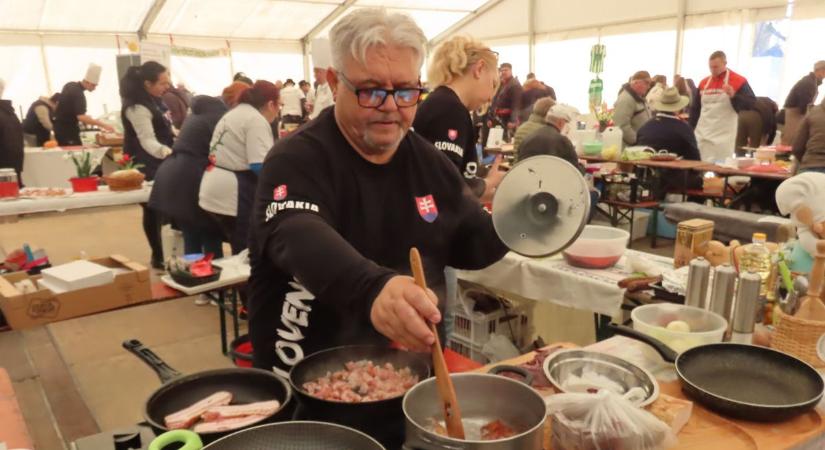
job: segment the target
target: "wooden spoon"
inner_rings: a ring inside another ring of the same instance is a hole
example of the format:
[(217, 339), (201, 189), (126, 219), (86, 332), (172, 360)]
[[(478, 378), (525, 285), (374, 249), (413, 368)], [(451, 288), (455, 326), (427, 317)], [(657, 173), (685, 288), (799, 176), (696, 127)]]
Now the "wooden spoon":
[[(436, 328), (434, 323), (428, 322), (435, 339), (432, 349), (432, 357), (437, 387), (443, 408), (448, 437), (458, 439), (465, 439), (465, 435), (461, 415), (454, 388), (449, 374)], [(410, 251), (410, 263), (416, 284), (426, 291), (427, 287), (421, 257), (417, 249), (413, 247)]]

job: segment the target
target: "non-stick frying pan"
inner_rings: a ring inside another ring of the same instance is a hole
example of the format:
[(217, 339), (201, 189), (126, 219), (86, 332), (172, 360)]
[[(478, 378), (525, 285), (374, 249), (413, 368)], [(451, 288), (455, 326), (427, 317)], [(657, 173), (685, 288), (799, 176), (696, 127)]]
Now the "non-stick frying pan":
[(388, 448), (399, 448), (403, 441), (404, 425), (404, 417), (402, 407), (403, 395), (390, 399), (360, 403), (350, 403), (324, 400), (310, 395), (303, 388), (304, 383), (314, 381), (330, 372), (338, 371), (345, 368), (345, 364), (352, 361), (369, 360), (377, 364), (392, 363), (397, 370), (408, 366), (420, 381), (430, 377), (429, 354), (418, 354), (378, 345), (350, 345), (323, 350), (310, 355), (300, 361), (291, 369), (289, 379), (298, 402), (294, 418), (298, 420), (311, 420), (335, 423), (354, 428), (367, 434), (376, 439)]
[[(233, 395), (232, 404), (241, 404), (272, 400), (281, 402), (281, 409), (274, 414), (252, 425), (290, 420), (293, 411), (291, 389), (286, 381), (271, 372), (248, 368), (234, 368), (220, 369), (198, 372), (184, 376), (170, 367), (154, 353), (137, 340), (128, 340), (123, 342), (123, 347), (137, 356), (154, 370), (164, 384), (155, 391), (145, 403), (143, 414), (145, 419), (157, 434), (169, 431), (164, 422), (164, 417), (169, 414), (181, 410), (218, 391), (230, 391)], [(204, 442), (211, 442), (236, 430), (226, 432), (202, 433), (201, 437)]]
[(615, 333), (642, 341), (654, 347), (667, 362), (674, 362), (684, 391), (705, 406), (723, 415), (740, 419), (767, 422), (784, 421), (812, 409), (822, 398), (825, 385), (821, 376), (808, 364), (787, 354), (768, 348), (750, 345), (727, 343), (718, 343), (697, 346), (678, 354), (658, 340), (628, 327), (613, 324), (608, 325)]
[(384, 450), (383, 446), (368, 436), (353, 429), (330, 423), (302, 421), (264, 425), (240, 431), (220, 439), (204, 447), (196, 434), (188, 431), (174, 431), (163, 434), (151, 443), (149, 450), (160, 450), (169, 445), (176, 443), (185, 443), (181, 450), (337, 450)]

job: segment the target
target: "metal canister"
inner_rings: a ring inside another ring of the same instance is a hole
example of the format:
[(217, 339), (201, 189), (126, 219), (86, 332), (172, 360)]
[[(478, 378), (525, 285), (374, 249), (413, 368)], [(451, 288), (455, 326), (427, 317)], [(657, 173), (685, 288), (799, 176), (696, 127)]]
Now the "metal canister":
[(743, 333), (748, 334), (753, 332), (755, 325), (757, 312), (759, 304), (759, 294), (762, 280), (759, 274), (748, 271), (740, 274), (732, 324), (732, 330), (737, 333)]
[(705, 308), (709, 281), (710, 270), (711, 266), (709, 262), (702, 257), (698, 257), (690, 261), (689, 267), (685, 299), (685, 305), (694, 307)]
[(736, 270), (729, 264), (722, 264), (715, 269), (708, 309), (713, 312), (723, 317), (730, 323), (732, 319), (732, 311), (737, 275)]

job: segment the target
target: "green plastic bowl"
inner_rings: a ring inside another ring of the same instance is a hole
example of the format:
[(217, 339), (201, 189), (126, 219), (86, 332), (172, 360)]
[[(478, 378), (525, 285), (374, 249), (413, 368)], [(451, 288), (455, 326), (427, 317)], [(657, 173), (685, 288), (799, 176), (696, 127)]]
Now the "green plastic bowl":
[(588, 143), (584, 143), (583, 147), (585, 155), (597, 155), (601, 154), (603, 147), (603, 142), (590, 142)]

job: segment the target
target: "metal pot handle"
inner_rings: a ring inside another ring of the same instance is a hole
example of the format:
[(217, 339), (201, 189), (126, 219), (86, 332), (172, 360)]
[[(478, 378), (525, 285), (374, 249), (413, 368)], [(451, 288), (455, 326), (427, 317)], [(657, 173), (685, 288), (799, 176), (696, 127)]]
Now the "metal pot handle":
[(162, 434), (153, 440), (150, 444), (148, 450), (161, 450), (172, 444), (179, 443), (184, 445), (178, 449), (181, 450), (200, 450), (203, 448), (203, 444), (198, 434), (188, 430), (172, 430)]
[(490, 369), (488, 373), (492, 374), (497, 375), (503, 372), (509, 372), (517, 374), (523, 377), (523, 380), (521, 380), (525, 385), (531, 386), (534, 378), (533, 374), (521, 367), (510, 365), (499, 365)]
[(149, 349), (144, 346), (142, 342), (136, 339), (125, 340), (122, 344), (123, 348), (134, 354), (142, 361), (155, 371), (163, 384), (167, 383), (173, 379), (181, 376), (181, 373), (167, 365), (162, 359)]
[(609, 323), (607, 326), (609, 330), (616, 334), (640, 341), (649, 345), (655, 349), (662, 357), (666, 362), (675, 363), (678, 354), (664, 343), (648, 335), (626, 326)]

